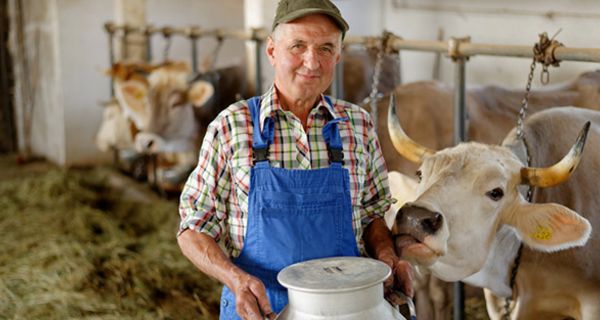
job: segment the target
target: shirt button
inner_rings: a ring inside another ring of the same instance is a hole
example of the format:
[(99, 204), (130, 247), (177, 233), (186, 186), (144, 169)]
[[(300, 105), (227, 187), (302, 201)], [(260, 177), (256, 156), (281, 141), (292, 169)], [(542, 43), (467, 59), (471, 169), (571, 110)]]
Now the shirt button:
[(228, 300), (226, 299), (222, 299), (221, 304), (223, 305), (221, 306), (227, 307), (228, 305)]

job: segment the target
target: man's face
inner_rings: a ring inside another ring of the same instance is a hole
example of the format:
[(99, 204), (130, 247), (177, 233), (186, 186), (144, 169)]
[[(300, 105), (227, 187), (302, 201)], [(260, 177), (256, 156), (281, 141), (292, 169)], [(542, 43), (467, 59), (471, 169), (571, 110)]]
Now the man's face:
[(285, 100), (290, 102), (300, 99), (314, 99), (328, 88), (332, 81), (336, 63), (340, 62), (341, 44), (341, 32), (335, 24), (325, 15), (310, 15), (290, 22), (278, 25), (275, 32), (268, 40), (266, 51), (270, 62), (275, 70), (275, 84)]

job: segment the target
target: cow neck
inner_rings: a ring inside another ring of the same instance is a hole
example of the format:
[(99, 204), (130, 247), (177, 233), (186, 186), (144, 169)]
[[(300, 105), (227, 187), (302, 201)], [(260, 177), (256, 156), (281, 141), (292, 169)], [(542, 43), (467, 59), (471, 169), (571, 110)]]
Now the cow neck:
[[(510, 296), (505, 297), (504, 312), (502, 316), (503, 319), (510, 319), (511, 310), (510, 305), (512, 300), (516, 299), (516, 294), (514, 289), (516, 281), (516, 277), (520, 263), (523, 246), (522, 241), (519, 246), (518, 251), (514, 259), (510, 275), (510, 286), (512, 293)], [(531, 154), (529, 151), (528, 143), (523, 133), (517, 136), (516, 143), (508, 147), (519, 159), (526, 167), (531, 167)], [(532, 202), (533, 187), (529, 185), (522, 187), (520, 186), (519, 190), (528, 202)]]

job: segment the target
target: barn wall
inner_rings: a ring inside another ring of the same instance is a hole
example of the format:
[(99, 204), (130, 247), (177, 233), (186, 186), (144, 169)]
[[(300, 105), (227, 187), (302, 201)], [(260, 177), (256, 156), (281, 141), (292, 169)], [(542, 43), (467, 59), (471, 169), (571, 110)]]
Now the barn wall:
[[(538, 34), (546, 31), (550, 37), (562, 29), (557, 39), (569, 47), (600, 48), (600, 34), (590, 30), (597, 30), (600, 22), (600, 2), (595, 0), (562, 0), (556, 1), (516, 0), (493, 1), (485, 0), (450, 0), (446, 1), (424, 0), (384, 0), (383, 20), (386, 28), (405, 39), (424, 40), (436, 40), (440, 27), (447, 38), (453, 36), (457, 37), (470, 36), (472, 42), (481, 43), (533, 46), (538, 40)], [(510, 58), (477, 56), (472, 58), (467, 65), (467, 83), (480, 84), (497, 84), (514, 88), (524, 88), (531, 60), (522, 58)], [(432, 78), (435, 55), (430, 53), (404, 52), (402, 56), (403, 78), (405, 82)], [(562, 62), (560, 69), (555, 70), (551, 68), (551, 83), (569, 80), (584, 71), (597, 69), (600, 65), (596, 63), (570, 62)], [(440, 72), (441, 80), (451, 83), (453, 78), (453, 66), (449, 59), (442, 59)], [(539, 87), (539, 68), (533, 85)]]
[(94, 139), (102, 117), (102, 109), (101, 102), (109, 100), (110, 94), (110, 87), (109, 80), (102, 72), (109, 66), (109, 57), (107, 48), (108, 38), (102, 27), (105, 22), (111, 20), (114, 14), (112, 2), (106, 1), (57, 0), (58, 49), (59, 53), (56, 63), (59, 67), (59, 81), (61, 88), (56, 94), (62, 103), (65, 140), (65, 147), (64, 159), (58, 163), (65, 165), (71, 165), (90, 164), (109, 160), (111, 156), (99, 153), (94, 143)]
[[(177, 0), (173, 1), (153, 0), (147, 0), (147, 21), (156, 26), (163, 26), (167, 25), (181, 27), (193, 25), (208, 29), (220, 28), (237, 29), (243, 29), (244, 25), (243, 6), (243, 1), (235, 0), (204, 1), (192, 0)], [(217, 67), (244, 63), (244, 57), (242, 53), (244, 49), (243, 41), (234, 39), (226, 39), (223, 44), (217, 57)], [(190, 41), (182, 36), (173, 36), (168, 56), (172, 60), (182, 60), (191, 62)], [(198, 40), (198, 47), (199, 63), (212, 55), (217, 43), (215, 39), (206, 37)], [(161, 35), (155, 35), (152, 39), (152, 44), (154, 61), (158, 62), (162, 61), (166, 42)]]
[(59, 67), (57, 63), (59, 57), (56, 1), (14, 0), (8, 2), (11, 22), (9, 46), (14, 63), (15, 83), (15, 107), (18, 149), (25, 155), (40, 155), (59, 163), (64, 163), (65, 140), (64, 127), (64, 114), (59, 94), (61, 88)]
[[(132, 8), (134, 13), (116, 10), (120, 0), (109, 1), (53, 0), (42, 1), (32, 0), (11, 0), (9, 4), (11, 19), (11, 53), (14, 60), (15, 82), (15, 109), (19, 150), (24, 151), (28, 145), (25, 141), (31, 141), (30, 147), (32, 155), (44, 157), (58, 164), (67, 166), (111, 162), (111, 155), (99, 152), (93, 142), (102, 119), (102, 103), (110, 98), (109, 79), (102, 73), (109, 65), (108, 38), (102, 26), (108, 21), (122, 21), (139, 10)], [(229, 28), (243, 28), (243, 2), (235, 0), (207, 1), (181, 0), (164, 1), (154, 0), (140, 0), (136, 7), (142, 6), (141, 12), (149, 23), (159, 26), (170, 25), (178, 27), (189, 25), (198, 25), (208, 28), (222, 27)], [(243, 62), (243, 42), (234, 40), (226, 40), (217, 61), (217, 66)], [(172, 60), (190, 61), (189, 41), (181, 37), (174, 37), (169, 56)], [(157, 61), (161, 61), (164, 43), (161, 35), (153, 37), (153, 53)], [(211, 39), (199, 40), (199, 53), (201, 57), (212, 51), (216, 42)], [(16, 9), (19, 3), (23, 9), (23, 24), (21, 36), (16, 32)], [(25, 120), (31, 109), (31, 139), (27, 138)]]

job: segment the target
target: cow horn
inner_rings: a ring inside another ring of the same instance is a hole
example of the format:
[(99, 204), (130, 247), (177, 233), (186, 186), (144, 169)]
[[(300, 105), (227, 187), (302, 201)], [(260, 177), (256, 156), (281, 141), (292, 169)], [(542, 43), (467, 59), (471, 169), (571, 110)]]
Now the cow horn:
[(433, 154), (434, 152), (427, 148), (420, 145), (407, 136), (401, 126), (396, 113), (396, 99), (395, 94), (392, 93), (388, 109), (388, 129), (392, 143), (397, 151), (404, 157), (410, 161), (416, 163), (421, 163), (424, 156)]
[(549, 187), (561, 184), (569, 178), (571, 174), (579, 164), (591, 122), (587, 121), (580, 133), (575, 143), (571, 148), (568, 154), (561, 160), (552, 166), (544, 168), (525, 167), (521, 169), (521, 183), (541, 187)]

